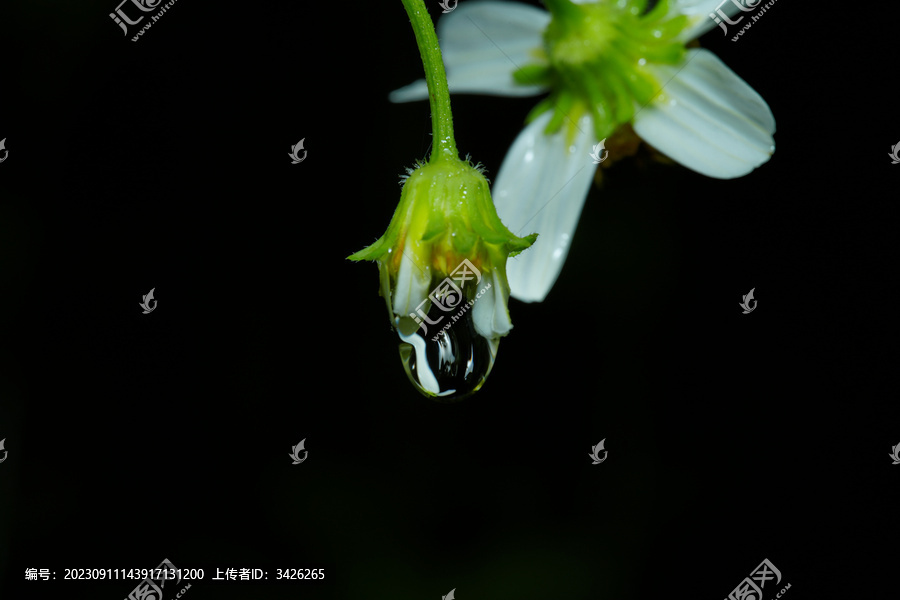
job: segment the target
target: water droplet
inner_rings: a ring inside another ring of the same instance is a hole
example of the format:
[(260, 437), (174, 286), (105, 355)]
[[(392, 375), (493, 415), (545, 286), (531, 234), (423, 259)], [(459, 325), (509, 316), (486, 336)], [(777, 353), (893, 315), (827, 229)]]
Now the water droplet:
[[(488, 340), (477, 333), (474, 327), (471, 305), (464, 302), (451, 312), (445, 312), (433, 304), (424, 322), (418, 317), (397, 317), (397, 332), (401, 340), (399, 351), (404, 368), (413, 385), (423, 394), (441, 402), (461, 400), (479, 390), (486, 380), (493, 367), (500, 340)], [(428, 328), (426, 333), (419, 324), (423, 324)]]

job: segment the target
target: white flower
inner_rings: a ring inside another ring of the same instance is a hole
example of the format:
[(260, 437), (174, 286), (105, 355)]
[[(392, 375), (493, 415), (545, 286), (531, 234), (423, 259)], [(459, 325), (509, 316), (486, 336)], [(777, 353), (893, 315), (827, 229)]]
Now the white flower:
[[(438, 28), (451, 93), (476, 93), (506, 96), (523, 96), (552, 92), (530, 115), (530, 121), (513, 143), (496, 177), (492, 194), (500, 218), (513, 232), (536, 231), (541, 235), (532, 248), (506, 265), (512, 296), (523, 301), (543, 301), (559, 275), (596, 168), (590, 154), (593, 145), (627, 123), (648, 143), (680, 164), (706, 176), (725, 179), (743, 176), (767, 161), (774, 152), (775, 119), (763, 98), (707, 49), (685, 49), (685, 44), (718, 25), (709, 15), (718, 9), (732, 17), (741, 11), (734, 0), (721, 5), (721, 0), (662, 0), (648, 11), (646, 0), (544, 1), (553, 13), (513, 2), (466, 2), (440, 21)], [(391, 93), (391, 101), (402, 102), (428, 98), (424, 79)]]

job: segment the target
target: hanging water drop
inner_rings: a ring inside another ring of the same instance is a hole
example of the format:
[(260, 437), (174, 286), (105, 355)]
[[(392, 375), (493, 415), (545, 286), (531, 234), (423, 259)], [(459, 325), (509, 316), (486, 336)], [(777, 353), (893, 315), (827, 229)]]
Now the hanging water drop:
[[(492, 370), (499, 344), (499, 339), (490, 340), (482, 336), (475, 330), (470, 303), (464, 301), (460, 307), (452, 313), (443, 312), (432, 305), (426, 321), (410, 317), (397, 317), (396, 329), (401, 341), (399, 348), (402, 363), (411, 382), (423, 394), (439, 401), (458, 401), (479, 390)], [(451, 314), (457, 318), (453, 320)]]

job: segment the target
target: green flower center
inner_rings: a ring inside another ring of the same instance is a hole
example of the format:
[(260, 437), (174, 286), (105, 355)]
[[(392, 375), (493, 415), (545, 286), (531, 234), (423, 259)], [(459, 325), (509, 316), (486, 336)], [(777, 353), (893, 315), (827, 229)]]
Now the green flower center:
[(661, 0), (647, 12), (648, 0), (601, 0), (588, 4), (574, 4), (568, 0), (547, 0), (546, 4), (553, 16), (544, 34), (544, 46), (541, 64), (527, 65), (514, 73), (515, 80), (523, 84), (541, 84), (552, 88), (551, 95), (539, 104), (529, 116), (529, 120), (548, 110), (554, 111), (545, 133), (554, 133), (568, 122), (571, 137), (577, 122), (586, 111), (592, 115), (596, 139), (604, 139), (613, 133), (619, 126), (632, 120), (636, 112), (660, 93), (662, 85), (652, 74), (651, 63), (675, 65), (684, 59), (685, 51), (684, 44), (676, 38), (689, 23), (686, 15), (669, 17), (669, 0)]

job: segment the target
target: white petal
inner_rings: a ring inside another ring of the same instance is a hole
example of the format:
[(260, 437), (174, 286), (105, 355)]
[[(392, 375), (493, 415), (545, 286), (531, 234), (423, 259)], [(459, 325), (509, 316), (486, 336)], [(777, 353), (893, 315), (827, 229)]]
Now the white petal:
[(410, 256), (411, 249), (406, 249), (401, 259), (392, 300), (394, 314), (398, 317), (406, 317), (415, 312), (419, 304), (428, 296), (431, 279), (430, 269), (416, 264)]
[[(722, 31), (725, 36), (729, 35), (730, 29), (724, 31), (717, 21), (710, 17), (711, 12), (727, 28), (732, 27), (736, 30), (745, 24), (743, 19), (744, 15), (753, 10), (761, 4), (764, 0), (676, 0), (671, 6), (671, 13), (688, 15), (691, 24), (678, 36), (679, 41), (687, 42), (697, 38), (714, 28)], [(737, 21), (738, 25), (733, 26), (726, 22), (717, 11), (722, 11), (733, 23)], [(743, 9), (737, 6), (737, 1), (743, 5)]]
[[(437, 30), (451, 93), (472, 93), (507, 96), (529, 96), (543, 92), (541, 86), (524, 86), (514, 83), (512, 73), (519, 68), (535, 61), (533, 51), (543, 46), (542, 34), (550, 19), (549, 13), (535, 7), (513, 2), (488, 1), (460, 3), (457, 9), (441, 18)], [(428, 95), (425, 80), (421, 79), (395, 91), (389, 95), (391, 102), (403, 102), (426, 99)]]
[(689, 50), (684, 67), (657, 66), (655, 73), (664, 84), (662, 95), (635, 114), (634, 129), (647, 142), (680, 164), (707, 176), (724, 179), (743, 176), (767, 161), (774, 152), (775, 121), (770, 109), (761, 96), (708, 50)]
[(543, 301), (560, 273), (595, 170), (590, 154), (594, 137), (591, 119), (586, 115), (580, 119), (571, 145), (566, 138), (567, 122), (555, 135), (547, 136), (542, 132), (552, 116), (550, 110), (537, 118), (521, 132), (506, 155), (493, 187), (492, 196), (501, 220), (515, 234), (521, 236), (536, 232), (540, 234), (534, 245), (507, 262), (507, 274), (513, 297), (526, 302)]
[[(508, 312), (508, 292), (502, 282), (498, 273), (495, 269), (492, 273), (493, 277), (490, 282), (484, 281), (479, 288), (480, 296), (476, 296), (475, 303), (472, 309), (473, 322), (477, 332), (487, 339), (493, 339), (507, 335), (512, 328), (512, 324)], [(486, 287), (490, 283), (490, 288)]]

